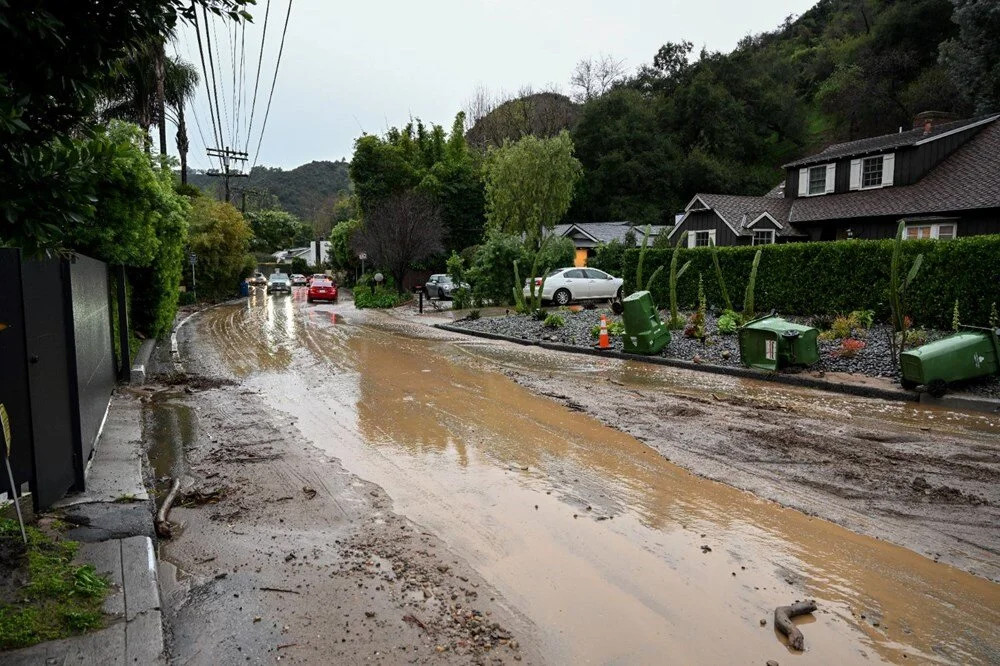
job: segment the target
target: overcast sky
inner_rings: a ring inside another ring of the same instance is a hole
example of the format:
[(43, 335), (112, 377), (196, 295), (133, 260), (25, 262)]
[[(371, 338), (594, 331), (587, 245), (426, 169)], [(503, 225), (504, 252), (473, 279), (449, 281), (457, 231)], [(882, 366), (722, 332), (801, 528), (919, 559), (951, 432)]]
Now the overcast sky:
[[(711, 50), (731, 51), (742, 36), (776, 28), (788, 15), (804, 13), (816, 0), (431, 0), (423, 3), (399, 0), (357, 0), (348, 3), (325, 0), (292, 0), (290, 19), (274, 95), (257, 163), (289, 169), (312, 160), (350, 159), (354, 140), (363, 132), (378, 134), (417, 117), (449, 128), (456, 112), (462, 110), (478, 85), (494, 91), (557, 87), (568, 95), (570, 74), (578, 60), (607, 53), (624, 60), (629, 71), (650, 60), (662, 43), (686, 39)], [(253, 130), (248, 153), (253, 161), (289, 0), (259, 0), (245, 34), (245, 85), (235, 87), (246, 92), (239, 123), (234, 123), (231, 24), (217, 19), (210, 36), (202, 33), (203, 47), (212, 39), (225, 144), (245, 146), (265, 9), (270, 6)], [(206, 143), (213, 143), (207, 93), (203, 83), (189, 115), (190, 165), (196, 169), (210, 166), (193, 116), (197, 116)], [(183, 28), (174, 46), (181, 57), (201, 68), (194, 29)]]

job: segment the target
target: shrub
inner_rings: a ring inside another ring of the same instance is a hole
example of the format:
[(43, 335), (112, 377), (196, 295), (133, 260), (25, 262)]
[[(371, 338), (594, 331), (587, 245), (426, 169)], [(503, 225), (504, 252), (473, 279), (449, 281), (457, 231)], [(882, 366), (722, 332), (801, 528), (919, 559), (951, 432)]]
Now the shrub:
[(588, 260), (588, 266), (595, 268), (616, 276), (622, 275), (622, 261), (626, 247), (617, 239), (613, 239), (612, 241), (599, 245), (596, 249), (594, 257)]
[(354, 297), (355, 307), (360, 309), (369, 308), (392, 308), (409, 300), (410, 296), (405, 294), (400, 294), (390, 285), (381, 285), (376, 287), (372, 287), (367, 285), (357, 285), (354, 290)]
[(549, 314), (544, 321), (543, 326), (547, 328), (560, 328), (565, 325), (565, 321), (563, 317), (557, 314)]
[(471, 321), (478, 320), (481, 316), (480, 310), (474, 309), (468, 312), (466, 319)]
[[(927, 343), (929, 339), (929, 334), (924, 328), (908, 328), (906, 332), (906, 342), (908, 347), (918, 347)], [(901, 339), (901, 335), (897, 335), (897, 340)]]
[(814, 315), (810, 320), (810, 325), (822, 332), (827, 331), (832, 327), (835, 317), (827, 314)]
[(833, 337), (838, 339), (850, 337), (853, 328), (851, 319), (849, 317), (837, 316), (833, 321), (830, 327), (830, 332)]
[(727, 311), (717, 320), (717, 329), (720, 334), (731, 334), (735, 333), (738, 326), (738, 319), (734, 312)]
[(859, 328), (870, 329), (874, 322), (874, 311), (869, 309), (853, 310), (848, 316), (852, 328)]
[[(609, 336), (620, 336), (624, 335), (625, 331), (624, 323), (620, 321), (611, 321), (607, 323), (607, 327)], [(600, 325), (596, 324), (590, 331), (591, 337), (598, 338), (600, 334)]]
[(474, 260), (467, 273), (468, 281), (473, 285), (473, 295), (477, 303), (490, 303), (496, 305), (512, 303), (511, 285), (515, 282), (514, 264), (516, 260), (522, 267), (528, 263), (528, 257), (521, 240), (511, 235), (493, 233), (488, 236), (482, 245), (477, 249)]
[(857, 355), (858, 352), (866, 347), (866, 343), (860, 340), (852, 338), (846, 338), (842, 341), (840, 349), (836, 352), (838, 356), (845, 358), (852, 358)]
[[(728, 285), (745, 284), (753, 257), (758, 249), (762, 250), (762, 264), (767, 268), (758, 274), (756, 288), (756, 309), (763, 312), (773, 309), (788, 315), (829, 315), (865, 309), (874, 310), (876, 320), (887, 321), (889, 314), (888, 291), (893, 240), (845, 240), (717, 248), (720, 267)], [(956, 298), (962, 298), (964, 320), (971, 322), (988, 322), (991, 301), (996, 301), (996, 291), (986, 287), (1000, 283), (1000, 235), (959, 237), (946, 243), (933, 240), (908, 240), (903, 243), (902, 252), (905, 266), (910, 266), (917, 254), (924, 254), (920, 275), (907, 289), (906, 311), (924, 325), (945, 328), (951, 325), (951, 308)], [(714, 270), (710, 248), (679, 248), (679, 265), (691, 260), (691, 269), (703, 273)], [(679, 307), (691, 308), (696, 302), (696, 285), (690, 279), (677, 285)], [(673, 250), (648, 249), (643, 268), (648, 271), (660, 265), (669, 265)], [(634, 279), (639, 250), (625, 250), (622, 275), (629, 281)], [(718, 285), (713, 281), (705, 285), (708, 300), (718, 303), (723, 301)], [(668, 284), (653, 284), (654, 301), (667, 303)], [(634, 285), (626, 284), (626, 293), (636, 290)]]

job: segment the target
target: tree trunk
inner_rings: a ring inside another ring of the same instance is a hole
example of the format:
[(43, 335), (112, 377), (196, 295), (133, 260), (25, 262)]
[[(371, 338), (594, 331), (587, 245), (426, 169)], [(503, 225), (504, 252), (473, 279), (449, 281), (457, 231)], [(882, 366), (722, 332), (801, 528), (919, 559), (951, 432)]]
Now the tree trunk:
[(187, 185), (187, 155), (189, 148), (188, 138), (186, 132), (186, 125), (184, 117), (184, 105), (182, 104), (177, 107), (178, 121), (178, 129), (176, 137), (177, 147), (179, 155), (181, 171), (181, 185)]
[(155, 57), (156, 93), (157, 122), (159, 131), (159, 138), (160, 154), (166, 157), (167, 153), (166, 123), (165, 108), (165, 87), (164, 80), (165, 76), (164, 49), (164, 45), (162, 42), (157, 44)]

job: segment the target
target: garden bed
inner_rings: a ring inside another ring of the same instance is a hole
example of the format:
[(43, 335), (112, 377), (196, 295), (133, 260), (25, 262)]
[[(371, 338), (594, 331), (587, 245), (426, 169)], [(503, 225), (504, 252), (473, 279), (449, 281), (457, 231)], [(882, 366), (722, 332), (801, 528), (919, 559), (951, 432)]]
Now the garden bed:
[[(599, 325), (602, 314), (606, 316), (609, 326), (622, 320), (609, 309), (595, 309), (576, 312), (568, 310), (551, 310), (564, 320), (564, 326), (554, 328), (545, 326), (543, 322), (527, 315), (511, 314), (504, 316), (454, 321), (454, 326), (471, 330), (535, 342), (546, 341), (581, 347), (593, 347), (598, 341), (592, 330)], [(841, 355), (842, 339), (819, 340), (820, 360), (809, 370), (843, 373), (891, 379), (898, 382), (898, 372), (893, 368), (890, 352), (890, 326), (875, 323), (871, 328), (855, 328), (852, 337), (865, 344), (851, 356)], [(663, 357), (729, 367), (742, 367), (736, 334), (721, 334), (717, 328), (717, 316), (707, 312), (705, 326), (706, 338), (704, 343), (697, 339), (684, 336), (681, 330), (672, 331), (672, 340), (661, 353)], [(1000, 377), (995, 376), (963, 384), (958, 390), (992, 398), (1000, 398)], [(946, 331), (926, 330), (926, 341), (933, 341), (951, 333)], [(618, 351), (623, 351), (621, 336), (611, 335), (611, 347)], [(811, 325), (809, 318), (785, 317), (791, 321)], [(801, 372), (797, 367), (784, 371), (792, 373)], [(669, 319), (669, 313), (661, 313), (663, 320)]]

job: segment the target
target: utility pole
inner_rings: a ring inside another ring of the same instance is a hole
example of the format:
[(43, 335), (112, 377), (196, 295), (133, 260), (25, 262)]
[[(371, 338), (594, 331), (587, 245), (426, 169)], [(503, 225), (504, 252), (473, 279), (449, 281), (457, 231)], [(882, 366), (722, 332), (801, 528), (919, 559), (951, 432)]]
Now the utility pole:
[(223, 178), (224, 183), (225, 201), (230, 204), (231, 196), (230, 178), (246, 178), (250, 175), (245, 173), (240, 169), (231, 168), (231, 162), (246, 162), (248, 158), (248, 153), (231, 150), (228, 146), (224, 148), (208, 148), (207, 153), (210, 157), (222, 159), (223, 170), (209, 170), (205, 173), (210, 176)]

